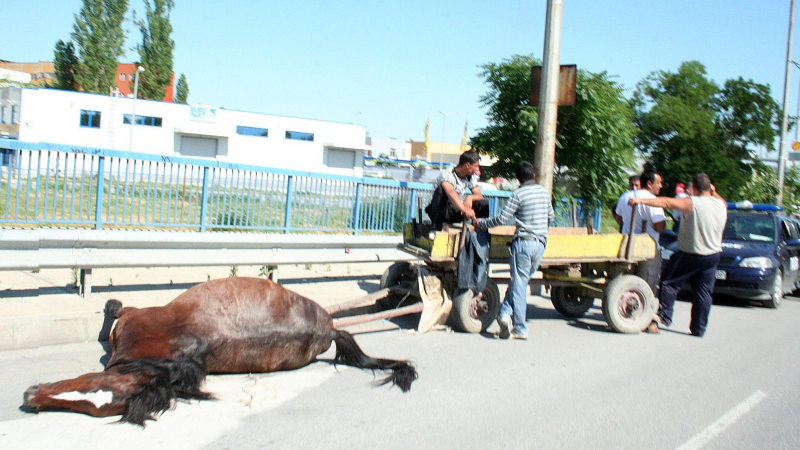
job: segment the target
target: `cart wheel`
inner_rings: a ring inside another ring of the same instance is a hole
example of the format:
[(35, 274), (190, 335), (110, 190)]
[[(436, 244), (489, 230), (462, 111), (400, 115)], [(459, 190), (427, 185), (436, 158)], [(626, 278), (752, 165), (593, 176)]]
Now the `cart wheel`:
[(584, 315), (593, 304), (595, 298), (578, 295), (579, 291), (578, 288), (566, 286), (553, 286), (551, 289), (551, 301), (554, 307), (558, 312), (567, 317), (580, 317)]
[[(401, 261), (393, 263), (382, 275), (380, 281), (380, 289), (398, 287), (413, 290), (418, 290), (417, 272), (414, 266), (408, 262)], [(377, 303), (381, 310), (388, 310), (397, 308), (404, 297), (403, 295), (391, 294), (381, 299)], [(417, 301), (416, 298), (407, 298), (404, 303), (408, 304)]]
[(484, 289), (482, 298), (473, 301), (474, 293), (469, 289), (459, 292), (453, 299), (453, 310), (451, 314), (454, 326), (459, 330), (470, 333), (478, 333), (487, 329), (494, 321), (499, 313), (502, 302), (500, 296), (498, 286), (493, 280), (489, 279)]
[(646, 281), (636, 275), (620, 275), (612, 280), (605, 289), (605, 295), (602, 307), (604, 317), (611, 328), (620, 333), (633, 334), (640, 332), (648, 326), (657, 310), (658, 303)]

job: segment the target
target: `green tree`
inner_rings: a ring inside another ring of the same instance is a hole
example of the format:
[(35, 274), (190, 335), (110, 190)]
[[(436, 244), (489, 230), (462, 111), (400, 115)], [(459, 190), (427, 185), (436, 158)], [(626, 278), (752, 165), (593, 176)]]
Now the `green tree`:
[(647, 157), (648, 165), (661, 173), (669, 192), (677, 182), (689, 180), (697, 171), (707, 172), (722, 196), (734, 200), (746, 198), (750, 193), (747, 187), (764, 180), (764, 167), (753, 160), (753, 149), (760, 146), (770, 151), (775, 149), (773, 143), (778, 132), (779, 107), (770, 94), (769, 86), (742, 79), (728, 80), (722, 88), (707, 77), (705, 67), (697, 61), (683, 62), (677, 72), (658, 71), (651, 74), (639, 84), (633, 98), (638, 128), (637, 146)]
[(85, 92), (94, 93), (108, 94), (110, 89), (116, 86), (117, 59), (124, 54), (125, 33), (122, 26), (128, 6), (128, 0), (83, 0), (83, 5), (79, 13), (75, 15), (75, 22), (71, 36), (78, 50), (80, 57), (80, 62), (75, 73), (75, 80), (79, 88)]
[(171, 85), (173, 74), (173, 54), (175, 43), (171, 38), (172, 28), (170, 21), (170, 13), (175, 3), (171, 0), (152, 0), (152, 3), (148, 0), (144, 2), (146, 7), (146, 20), (135, 20), (135, 24), (139, 27), (142, 34), (142, 43), (137, 46), (140, 62), (147, 70), (142, 75), (139, 86), (139, 94), (141, 98), (156, 100), (163, 100), (166, 90)]
[(187, 104), (188, 101), (189, 89), (185, 74), (181, 74), (178, 81), (176, 85), (176, 94), (174, 99), (174, 103), (183, 104)]
[[(800, 171), (797, 166), (792, 166), (786, 168), (783, 195), (783, 205), (787, 212), (791, 214), (800, 214)], [(774, 199), (774, 195), (770, 201), (770, 202)]]
[(60, 40), (56, 43), (54, 59), (54, 65), (56, 77), (56, 81), (55, 88), (63, 90), (76, 91), (78, 90), (75, 77), (76, 72), (78, 69), (78, 59), (75, 53), (74, 44), (70, 41), (65, 42)]
[[(632, 109), (623, 96), (623, 88), (604, 73), (593, 73), (579, 69), (577, 80), (576, 103), (570, 107), (561, 107), (558, 112), (556, 162), (554, 173), (555, 188), (591, 202), (600, 200), (606, 203), (613, 202), (627, 184), (627, 175), (624, 169), (633, 167), (633, 141), (635, 133)], [(538, 108), (529, 104), (531, 67), (541, 63), (532, 56), (516, 55), (499, 63), (488, 63), (481, 66), (483, 70), (480, 75), (488, 85), (488, 92), (479, 100), (487, 109), (488, 125), (472, 138), (470, 144), (479, 152), (496, 156), (498, 160), (492, 167), (495, 174), (512, 177), (514, 166), (523, 159), (533, 161), (538, 127)]]

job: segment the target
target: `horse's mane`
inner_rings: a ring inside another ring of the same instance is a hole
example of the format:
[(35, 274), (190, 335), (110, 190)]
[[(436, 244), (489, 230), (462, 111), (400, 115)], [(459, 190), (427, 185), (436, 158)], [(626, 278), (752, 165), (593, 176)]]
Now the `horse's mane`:
[(128, 422), (143, 426), (146, 420), (154, 420), (153, 414), (158, 415), (173, 407), (172, 399), (191, 399), (206, 400), (214, 397), (199, 388), (207, 375), (206, 360), (209, 352), (207, 344), (198, 340), (183, 351), (173, 360), (144, 360), (122, 361), (112, 366), (121, 373), (141, 373), (153, 376), (139, 392), (128, 398), (126, 409), (121, 419), (122, 422)]

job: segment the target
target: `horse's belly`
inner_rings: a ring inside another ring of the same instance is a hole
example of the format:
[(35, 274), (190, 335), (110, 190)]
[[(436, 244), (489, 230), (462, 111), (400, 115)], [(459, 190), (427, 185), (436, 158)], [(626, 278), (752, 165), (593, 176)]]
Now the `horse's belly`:
[(207, 361), (209, 373), (260, 373), (295, 369), (307, 365), (318, 355), (330, 349), (331, 341), (329, 337), (307, 335), (305, 336), (273, 336), (242, 338), (228, 338), (210, 342), (210, 353)]

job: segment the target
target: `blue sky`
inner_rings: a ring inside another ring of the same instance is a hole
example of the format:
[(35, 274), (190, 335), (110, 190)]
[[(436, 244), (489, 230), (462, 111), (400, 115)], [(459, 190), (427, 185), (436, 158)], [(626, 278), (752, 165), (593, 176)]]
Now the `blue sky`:
[[(470, 137), (487, 122), (477, 99), (486, 92), (478, 66), (520, 54), (542, 55), (546, 1), (375, 1), (330, 2), (313, 0), (275, 1), (240, 1), (176, 0), (172, 20), (176, 44), (174, 71), (187, 77), (190, 90), (189, 102), (233, 109), (365, 125), (372, 136), (422, 140), (425, 123), (431, 114), (430, 139), (459, 143), (467, 118)], [(654, 70), (676, 70), (682, 61), (697, 60), (706, 66), (710, 77), (720, 84), (739, 76), (772, 86), (773, 98), (782, 103), (790, 0), (563, 0), (561, 63), (595, 72), (606, 71), (629, 89)], [(52, 61), (55, 42), (69, 37), (81, 0), (3, 0), (4, 23), (0, 30), (0, 59), (21, 62)], [(789, 111), (796, 113), (800, 70), (793, 69)], [(129, 48), (142, 38), (128, 20)], [(139, 17), (145, 15), (142, 0), (129, 1)], [(137, 54), (131, 50), (121, 62), (134, 62)], [(456, 112), (448, 115), (445, 123), (440, 112)], [(794, 49), (800, 49), (796, 36)]]

